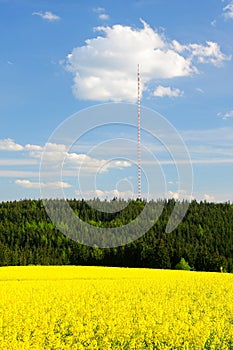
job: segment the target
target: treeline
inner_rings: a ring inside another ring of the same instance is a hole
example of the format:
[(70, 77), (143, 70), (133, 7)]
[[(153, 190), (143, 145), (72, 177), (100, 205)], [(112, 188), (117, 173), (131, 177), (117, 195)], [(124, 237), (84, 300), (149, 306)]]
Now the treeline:
[[(141, 267), (174, 269), (183, 257), (193, 270), (204, 271), (220, 271), (233, 272), (233, 205), (229, 203), (213, 203), (192, 201), (184, 218), (174, 231), (166, 234), (166, 227), (175, 205), (178, 209), (175, 214), (179, 217), (186, 202), (177, 202), (173, 200), (153, 201), (149, 207), (145, 201), (132, 201), (114, 200), (110, 203), (112, 208), (123, 207), (120, 211), (108, 213), (104, 208), (109, 204), (105, 201), (94, 200), (87, 202), (73, 199), (67, 201), (74, 214), (89, 225), (84, 227), (74, 222), (65, 208), (61, 214), (60, 209), (61, 200), (48, 201), (53, 216), (58, 218), (63, 232), (69, 233), (71, 227), (73, 234), (77, 234), (78, 241), (73, 240), (58, 230), (51, 221), (41, 200), (26, 200), (0, 203), (0, 266), (37, 264), (42, 265), (97, 265), (131, 267)], [(96, 237), (96, 243), (93, 248), (81, 243), (95, 242), (96, 227), (106, 229), (106, 234)], [(144, 227), (151, 226), (153, 219), (155, 222), (148, 232), (140, 236), (137, 231)], [(143, 212), (147, 205), (147, 212), (143, 217)], [(136, 226), (131, 227), (131, 222), (136, 222)], [(134, 240), (130, 243), (124, 244), (127, 240)], [(118, 244), (119, 246), (112, 248), (110, 247)], [(94, 208), (103, 208), (98, 211)], [(161, 211), (161, 216), (157, 214)], [(99, 248), (104, 246), (108, 248)]]

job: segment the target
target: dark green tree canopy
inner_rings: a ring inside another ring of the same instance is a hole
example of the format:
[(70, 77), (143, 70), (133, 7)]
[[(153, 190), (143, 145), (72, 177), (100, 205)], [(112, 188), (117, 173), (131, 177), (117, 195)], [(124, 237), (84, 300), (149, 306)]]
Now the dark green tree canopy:
[[(100, 249), (97, 245), (92, 248), (84, 245), (80, 242), (75, 242), (59, 231), (53, 224), (48, 217), (41, 200), (21, 200), (23, 201), (5, 202), (0, 203), (0, 266), (38, 264), (48, 265), (53, 264), (102, 265), (136, 267), (161, 268), (165, 269), (169, 268), (194, 269), (200, 271), (224, 271), (233, 272), (233, 205), (229, 203), (213, 203), (192, 201), (184, 218), (177, 228), (169, 234), (165, 232), (167, 223), (176, 202), (172, 200), (157, 201), (156, 205), (164, 204), (162, 213), (150, 230), (138, 239), (128, 244), (113, 248)], [(84, 221), (94, 226), (110, 228), (114, 227), (125, 226), (125, 234), (130, 235), (125, 225), (135, 219), (141, 212), (145, 205), (145, 201), (128, 201), (123, 204), (125, 208), (121, 211), (107, 214), (104, 210), (106, 203), (96, 199), (99, 208), (103, 206), (103, 211), (93, 209), (97, 206), (93, 203), (74, 199), (68, 201), (75, 214)], [(57, 208), (57, 201), (54, 201), (54, 215), (59, 215)], [(88, 235), (93, 235), (92, 231), (87, 229), (83, 234)], [(149, 218), (153, 220), (153, 209), (149, 214)], [(110, 235), (113, 244), (115, 237)], [(113, 205), (117, 204), (117, 199), (114, 199)], [(65, 222), (62, 229), (67, 230)], [(183, 203), (178, 201), (182, 209)]]

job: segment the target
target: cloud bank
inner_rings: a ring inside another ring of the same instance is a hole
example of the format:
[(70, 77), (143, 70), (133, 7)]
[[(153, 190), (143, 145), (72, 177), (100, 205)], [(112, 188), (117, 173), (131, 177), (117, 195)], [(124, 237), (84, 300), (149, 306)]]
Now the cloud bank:
[(25, 146), (18, 144), (13, 140), (9, 138), (0, 140), (0, 151), (10, 151), (12, 152), (27, 151), (30, 158), (25, 164), (25, 159), (18, 159), (17, 162), (13, 159), (0, 160), (0, 165), (14, 165), (12, 164), (24, 165), (35, 164), (35, 160), (40, 161), (43, 154), (43, 161), (48, 163), (52, 169), (63, 162), (65, 169), (80, 169), (81, 174), (102, 173), (106, 173), (111, 169), (120, 169), (127, 168), (132, 166), (131, 162), (121, 159), (112, 159), (95, 158), (83, 153), (68, 152), (68, 148), (65, 144), (48, 143), (44, 146), (30, 144), (26, 144)]

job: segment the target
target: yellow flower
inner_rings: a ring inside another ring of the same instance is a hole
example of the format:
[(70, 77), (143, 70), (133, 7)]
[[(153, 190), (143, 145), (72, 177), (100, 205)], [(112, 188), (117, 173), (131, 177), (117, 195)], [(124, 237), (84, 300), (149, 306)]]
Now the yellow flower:
[(185, 349), (189, 350), (210, 349), (229, 349), (233, 342), (233, 275), (212, 273), (204, 273), (161, 270), (132, 269), (93, 267), (75, 267), (71, 266), (47, 267), (32, 266), (28, 267), (8, 267), (0, 269), (0, 350), (39, 350), (43, 349), (66, 350), (72, 349), (76, 350), (141, 349)]

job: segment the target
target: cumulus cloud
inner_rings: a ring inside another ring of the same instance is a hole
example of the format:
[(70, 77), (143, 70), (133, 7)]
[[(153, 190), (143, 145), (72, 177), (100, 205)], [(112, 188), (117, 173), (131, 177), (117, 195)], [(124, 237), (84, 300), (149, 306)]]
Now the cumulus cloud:
[(178, 97), (183, 95), (183, 91), (182, 91), (177, 88), (166, 87), (159, 85), (155, 90), (153, 94), (154, 96), (159, 97)]
[(111, 27), (107, 26), (100, 26), (94, 30), (101, 34), (91, 39), (87, 39), (84, 46), (74, 48), (71, 53), (67, 55), (65, 68), (72, 73), (74, 77), (73, 92), (76, 98), (80, 99), (100, 101), (124, 101), (135, 102), (137, 95), (137, 88), (135, 83), (137, 66), (139, 62), (142, 76), (141, 87), (143, 92), (148, 88), (148, 84), (158, 79), (169, 79), (188, 76), (198, 73), (197, 65), (201, 63), (209, 63), (218, 66), (224, 61), (230, 58), (221, 52), (219, 45), (217, 43), (208, 41), (203, 45), (199, 44), (193, 44), (183, 45), (176, 40), (170, 41), (165, 37), (164, 33), (160, 34), (149, 26), (146, 22), (142, 21), (143, 28), (135, 28), (118, 24)]
[(5, 138), (7, 139), (0, 140), (0, 150), (13, 151), (22, 151), (24, 149), (22, 145), (16, 143), (10, 138)]
[(58, 15), (53, 14), (52, 12), (47, 11), (45, 12), (33, 12), (32, 15), (36, 15), (42, 18), (43, 19), (48, 21), (51, 22), (57, 21), (61, 19)]
[(228, 4), (228, 5), (223, 8), (223, 14), (226, 19), (233, 19), (233, 0)]
[(42, 188), (46, 188), (46, 187), (51, 189), (62, 188), (68, 188), (73, 187), (68, 183), (60, 181), (58, 182), (43, 183), (36, 182), (32, 182), (28, 180), (21, 180), (19, 179), (15, 181), (15, 184), (25, 188), (36, 189)]
[(215, 66), (221, 66), (222, 63), (226, 60), (230, 60), (232, 56), (227, 56), (222, 53), (218, 43), (210, 41), (206, 41), (206, 45), (198, 44), (194, 43), (194, 44), (183, 45), (178, 42), (175, 40), (173, 40), (173, 45), (177, 52), (185, 54), (185, 53), (189, 53), (189, 58), (192, 62), (196, 59), (198, 63), (206, 64), (209, 63), (213, 64)]

